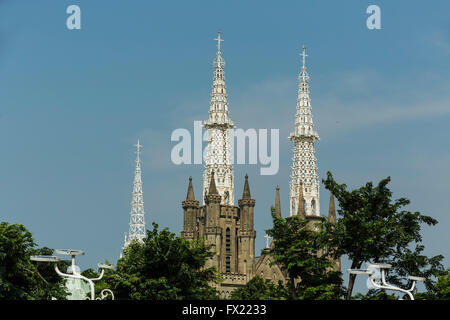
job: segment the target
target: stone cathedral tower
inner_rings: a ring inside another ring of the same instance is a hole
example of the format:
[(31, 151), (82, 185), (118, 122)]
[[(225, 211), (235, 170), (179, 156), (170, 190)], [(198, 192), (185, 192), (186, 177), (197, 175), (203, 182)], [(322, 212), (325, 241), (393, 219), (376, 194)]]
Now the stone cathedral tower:
[(213, 245), (213, 249), (216, 253), (214, 257), (206, 263), (206, 267), (215, 267), (220, 273), (224, 280), (220, 285), (219, 290), (224, 296), (228, 296), (233, 290), (246, 284), (254, 275), (255, 251), (255, 242), (256, 232), (254, 228), (254, 212), (255, 200), (251, 198), (248, 176), (246, 174), (242, 198), (238, 202), (240, 206), (222, 205), (222, 197), (219, 193), (216, 183), (215, 172), (212, 170), (209, 188), (204, 198), (205, 205), (200, 206), (199, 201), (195, 200), (192, 178), (190, 176), (186, 200), (181, 203), (184, 211), (184, 226), (181, 236), (186, 239), (195, 239), (203, 236), (207, 243)]
[(189, 182), (186, 200), (182, 202), (184, 213), (184, 227), (181, 233), (183, 238), (190, 239), (204, 237), (207, 243), (212, 244), (216, 254), (211, 260), (207, 262), (206, 267), (214, 266), (221, 274), (224, 281), (220, 284), (219, 291), (225, 296), (238, 287), (246, 284), (253, 277), (255, 264), (255, 241), (256, 233), (253, 222), (255, 201), (251, 196), (249, 182), (246, 174), (242, 197), (238, 202), (238, 206), (234, 206), (234, 182), (233, 171), (231, 163), (228, 130), (235, 126), (229, 117), (224, 72), (224, 61), (220, 52), (221, 34), (217, 37), (218, 49), (214, 64), (214, 74), (209, 115), (209, 119), (204, 122), (204, 127), (208, 130), (209, 136), (208, 144), (206, 148), (205, 170), (203, 176), (203, 205), (200, 206), (199, 201), (195, 200), (192, 178), (189, 178)]
[(299, 199), (299, 193), (302, 192), (304, 200), (302, 205), (304, 206), (305, 214), (309, 216), (320, 216), (319, 180), (317, 174), (317, 169), (314, 144), (319, 138), (318, 134), (314, 129), (311, 107), (311, 101), (309, 93), (309, 76), (306, 70), (306, 65), (305, 61), (307, 48), (303, 47), (302, 58), (302, 68), (299, 77), (299, 84), (295, 123), (295, 131), (290, 134), (290, 140), (294, 143), (293, 154), (293, 160), (290, 187), (290, 216), (296, 215), (299, 211), (298, 205)]

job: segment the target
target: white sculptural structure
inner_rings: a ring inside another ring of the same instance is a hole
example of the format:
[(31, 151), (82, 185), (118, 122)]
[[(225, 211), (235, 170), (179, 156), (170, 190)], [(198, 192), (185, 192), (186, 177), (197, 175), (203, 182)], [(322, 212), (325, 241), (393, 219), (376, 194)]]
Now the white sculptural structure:
[(412, 286), (407, 290), (397, 287), (387, 283), (385, 277), (386, 271), (392, 267), (390, 264), (379, 263), (375, 263), (371, 264), (367, 263), (367, 269), (363, 270), (359, 269), (348, 269), (349, 274), (366, 274), (370, 276), (367, 280), (367, 287), (370, 289), (379, 289), (396, 291), (405, 293), (409, 296), (411, 300), (414, 300), (412, 293), (416, 285), (416, 281), (424, 281), (426, 278), (413, 276), (408, 276), (408, 279), (412, 281)]
[[(114, 269), (115, 267), (111, 265), (102, 264), (98, 264), (98, 266), (101, 270), (100, 277), (90, 279), (84, 276), (80, 272), (80, 268), (75, 263), (75, 256), (84, 255), (84, 252), (80, 250), (73, 250), (70, 249), (66, 250), (55, 250), (56, 254), (69, 255), (72, 257), (71, 262), (71, 266), (69, 266), (66, 273), (61, 272), (56, 264), (61, 260), (56, 256), (46, 256), (42, 255), (38, 256), (30, 256), (31, 261), (54, 263), (54, 268), (57, 274), (62, 277), (68, 279), (67, 287), (70, 293), (69, 300), (78, 300), (85, 299), (83, 295), (86, 292), (82, 283), (82, 281), (86, 281), (89, 285), (90, 297), (86, 299), (95, 300), (95, 290), (94, 281), (100, 280), (103, 276), (106, 269)], [(97, 298), (97, 300), (103, 300), (110, 294), (113, 301), (114, 299), (114, 295), (112, 291), (108, 289), (104, 289), (100, 294), (102, 296)]]

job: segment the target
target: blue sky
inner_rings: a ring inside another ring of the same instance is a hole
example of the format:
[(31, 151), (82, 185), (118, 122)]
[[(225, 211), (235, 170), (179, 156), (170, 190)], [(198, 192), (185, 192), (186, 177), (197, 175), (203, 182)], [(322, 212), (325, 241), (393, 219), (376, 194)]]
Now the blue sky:
[[(170, 162), (171, 132), (177, 128), (193, 129), (193, 120), (206, 120), (212, 81), (212, 62), (216, 49), (215, 37), (220, 29), (226, 42), (222, 44), (231, 117), (240, 128), (280, 128), (280, 170), (276, 176), (259, 176), (259, 166), (235, 165), (235, 199), (241, 198), (245, 172), (249, 174), (252, 196), (256, 199), (255, 218), (257, 253), (265, 245), (264, 230), (270, 227), (270, 207), (273, 203), (275, 186), (280, 184), (283, 216), (288, 214), (288, 191), (292, 146), (287, 136), (293, 130), (301, 45), (307, 45), (313, 115), (321, 139), (316, 145), (320, 179), (331, 169), (337, 180), (353, 188), (390, 176), (395, 198), (405, 197), (411, 200), (410, 210), (435, 217), (440, 224), (423, 230), (426, 253), (430, 255), (443, 254), (449, 266), (449, 234), (450, 128), (450, 25), (448, 1), (301, 1), (131, 1), (2, 1), (0, 9), (0, 220), (27, 225), (40, 245), (58, 248), (85, 249), (87, 254), (78, 260), (83, 269), (108, 259), (114, 262), (118, 257), (128, 225), (135, 155), (133, 146), (139, 138), (144, 147), (143, 160), (144, 197), (147, 223), (154, 221), (178, 234), (182, 228), (182, 201), (186, 195), (188, 177), (192, 174), (196, 196), (200, 197), (202, 165), (176, 166)], [(82, 14), (82, 30), (66, 29), (66, 8), (72, 4), (80, 5)], [(382, 30), (368, 30), (366, 9), (372, 3), (381, 7)], [(321, 212), (327, 214), (329, 193), (321, 187)], [(357, 282), (358, 291), (364, 291), (364, 278)]]

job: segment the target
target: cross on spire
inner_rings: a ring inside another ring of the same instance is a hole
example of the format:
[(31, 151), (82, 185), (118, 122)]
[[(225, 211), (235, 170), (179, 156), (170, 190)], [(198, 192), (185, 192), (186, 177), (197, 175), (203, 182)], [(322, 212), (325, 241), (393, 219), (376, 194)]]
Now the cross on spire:
[(269, 248), (269, 239), (273, 238), (271, 237), (267, 234), (263, 237), (266, 239), (266, 248)]
[(137, 153), (139, 156), (140, 152), (140, 151), (142, 147), (142, 146), (139, 141), (139, 138), (138, 141), (136, 145), (134, 145), (137, 149)]
[(302, 48), (303, 50), (301, 54), (300, 54), (302, 57), (302, 64), (303, 64), (302, 68), (303, 70), (306, 69), (306, 59), (305, 59), (308, 55), (306, 53), (306, 48), (304, 44)]
[(221, 33), (219, 30), (218, 34), (218, 38), (213, 39), (216, 40), (217, 40), (218, 44), (218, 52), (220, 52), (220, 48), (221, 46), (220, 42), (222, 42), (225, 40), (221, 39)]

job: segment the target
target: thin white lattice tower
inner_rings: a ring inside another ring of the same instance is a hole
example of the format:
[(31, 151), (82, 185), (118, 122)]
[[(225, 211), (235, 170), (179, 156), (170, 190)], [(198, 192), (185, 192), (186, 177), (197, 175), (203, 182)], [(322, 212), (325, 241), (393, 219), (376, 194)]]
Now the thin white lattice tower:
[(204, 128), (208, 130), (209, 140), (206, 148), (205, 167), (203, 178), (203, 205), (205, 201), (204, 197), (208, 190), (210, 183), (211, 173), (214, 169), (215, 181), (217, 189), (222, 198), (221, 203), (227, 205), (234, 205), (234, 176), (231, 161), (229, 134), (228, 130), (234, 127), (233, 121), (229, 118), (227, 97), (224, 73), (225, 62), (221, 54), (221, 34), (219, 31), (217, 40), (218, 44), (217, 54), (213, 64), (214, 68), (214, 75), (209, 114), (209, 119), (204, 122)]
[(128, 238), (125, 234), (124, 247), (125, 248), (135, 239), (142, 242), (146, 235), (144, 212), (144, 206), (142, 184), (140, 154), (142, 146), (139, 142), (135, 145), (137, 149), (136, 166), (134, 178), (132, 197), (131, 206), (129, 227)]
[(305, 46), (303, 46), (302, 57), (302, 69), (299, 75), (299, 84), (295, 123), (295, 132), (290, 133), (290, 140), (294, 143), (290, 189), (290, 216), (298, 214), (298, 201), (300, 184), (303, 189), (305, 211), (306, 215), (320, 216), (319, 195), (319, 184), (315, 153), (315, 141), (319, 139), (319, 135), (314, 129), (311, 107), (311, 101), (309, 91), (309, 76), (306, 70), (306, 66), (305, 59), (307, 55)]

